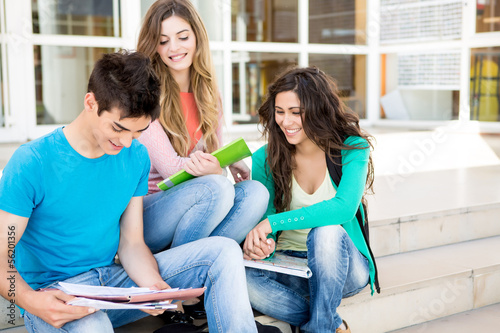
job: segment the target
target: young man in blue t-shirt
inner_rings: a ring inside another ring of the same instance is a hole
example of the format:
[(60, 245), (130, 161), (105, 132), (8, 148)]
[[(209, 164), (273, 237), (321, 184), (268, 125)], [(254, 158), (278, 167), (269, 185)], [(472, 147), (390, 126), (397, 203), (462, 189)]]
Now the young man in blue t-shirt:
[[(59, 281), (90, 285), (125, 287), (139, 286), (160, 289), (175, 287), (206, 287), (205, 305), (210, 330), (226, 332), (257, 332), (247, 295), (241, 251), (235, 242), (227, 238), (210, 237), (152, 255), (143, 238), (142, 223), (143, 209), (142, 198), (147, 192), (147, 183), (150, 164), (146, 148), (135, 140), (159, 114), (159, 82), (147, 58), (143, 54), (123, 52), (105, 55), (97, 62), (90, 78), (83, 111), (72, 123), (36, 140), (23, 145), (14, 154), (4, 170), (0, 185), (0, 294), (12, 303), (24, 309), (25, 323), (29, 332), (72, 332), (112, 332), (114, 328), (136, 320), (148, 315), (140, 310), (121, 310), (99, 311), (93, 308), (69, 305), (65, 303), (73, 298), (59, 290), (41, 291), (37, 289), (55, 287)], [(115, 253), (119, 254), (121, 265), (114, 264)], [(147, 312), (158, 315), (161, 310)]]

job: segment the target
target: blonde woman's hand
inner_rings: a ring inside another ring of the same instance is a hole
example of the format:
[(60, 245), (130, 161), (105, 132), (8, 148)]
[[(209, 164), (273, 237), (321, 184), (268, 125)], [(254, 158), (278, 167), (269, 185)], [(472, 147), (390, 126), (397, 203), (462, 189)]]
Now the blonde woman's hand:
[(229, 166), (229, 169), (236, 183), (246, 180), (250, 180), (250, 170), (243, 160), (236, 162)]
[(274, 252), (275, 248), (275, 242), (271, 237), (264, 242), (261, 241), (259, 247), (254, 246), (253, 251), (253, 252), (247, 249), (246, 248), (246, 252), (244, 248), (244, 253), (243, 257), (248, 260), (253, 259), (264, 259), (268, 257)]
[[(243, 246), (243, 250), (245, 255), (253, 259), (262, 259), (266, 257), (274, 251), (274, 241), (267, 238), (267, 235), (272, 232), (271, 226), (269, 221), (266, 217), (266, 219), (262, 221), (248, 233)], [(271, 249), (271, 245), (273, 245), (272, 251)]]
[(184, 165), (184, 169), (190, 174), (194, 176), (200, 176), (212, 174), (222, 174), (222, 169), (219, 162), (215, 156), (201, 151), (197, 151), (190, 155), (190, 160)]

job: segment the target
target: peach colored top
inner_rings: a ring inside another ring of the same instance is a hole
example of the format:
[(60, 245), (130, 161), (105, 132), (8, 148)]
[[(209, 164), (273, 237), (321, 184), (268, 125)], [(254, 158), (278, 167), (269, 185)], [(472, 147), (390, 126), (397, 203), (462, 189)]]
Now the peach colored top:
[[(150, 124), (148, 129), (139, 137), (139, 141), (146, 146), (151, 161), (151, 165), (148, 182), (148, 193), (154, 193), (161, 190), (155, 185), (161, 181), (177, 172), (183, 168), (185, 163), (189, 160), (189, 157), (183, 157), (178, 154), (173, 147), (159, 120), (156, 120)], [(204, 145), (201, 131), (195, 131), (199, 125), (198, 111), (193, 93), (181, 93), (181, 101), (183, 110), (183, 114), (186, 121), (187, 129), (192, 141), (189, 154), (195, 151), (203, 149)], [(219, 146), (222, 142), (222, 108), (219, 108), (219, 119), (217, 131), (217, 135), (219, 142)]]
[(197, 130), (199, 123), (199, 118), (197, 106), (195, 100), (193, 93), (189, 93), (181, 92), (181, 100), (183, 111), (184, 118), (186, 123), (187, 129), (191, 139), (191, 145), (189, 150), (192, 151), (195, 146), (202, 136), (201, 130)]

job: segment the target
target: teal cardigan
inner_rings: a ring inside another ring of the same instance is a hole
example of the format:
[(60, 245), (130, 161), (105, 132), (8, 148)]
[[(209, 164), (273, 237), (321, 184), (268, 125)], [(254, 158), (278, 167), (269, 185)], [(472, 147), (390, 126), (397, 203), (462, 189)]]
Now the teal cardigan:
[(346, 139), (344, 143), (350, 146), (367, 147), (364, 149), (342, 150), (342, 178), (338, 187), (331, 181), (337, 193), (332, 199), (319, 202), (313, 205), (295, 210), (277, 213), (274, 204), (275, 191), (271, 172), (266, 160), (267, 152), (267, 145), (263, 146), (252, 155), (252, 179), (259, 181), (268, 189), (270, 196), (268, 207), (263, 219), (268, 218), (273, 232), (272, 237), (276, 240), (276, 235), (279, 231), (312, 228), (330, 225), (341, 225), (345, 230), (357, 248), (369, 261), (370, 282), (372, 294), (374, 293), (375, 269), (374, 261), (370, 253), (368, 246), (365, 241), (360, 227), (355, 215), (360, 206), (362, 211), (361, 200), (364, 192), (367, 177), (369, 156), (370, 152), (369, 146), (365, 139), (351, 136)]

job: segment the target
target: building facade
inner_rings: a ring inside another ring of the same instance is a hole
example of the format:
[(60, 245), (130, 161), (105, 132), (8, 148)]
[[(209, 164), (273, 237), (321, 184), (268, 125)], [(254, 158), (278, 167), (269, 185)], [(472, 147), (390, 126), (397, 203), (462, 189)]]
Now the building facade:
[[(500, 132), (500, 0), (200, 0), (192, 0), (207, 25), (218, 82), (222, 93), (226, 125), (229, 131), (256, 131), (258, 118), (255, 112), (265, 96), (267, 86), (279, 72), (291, 65), (315, 65), (334, 77), (346, 105), (359, 114), (364, 126), (392, 126), (408, 128), (431, 128), (455, 123), (468, 129)], [(123, 48), (134, 49), (143, 16), (154, 0), (0, 0), (0, 142), (19, 142), (35, 138), (71, 121), (81, 112), (88, 78), (94, 63), (102, 54)]]

